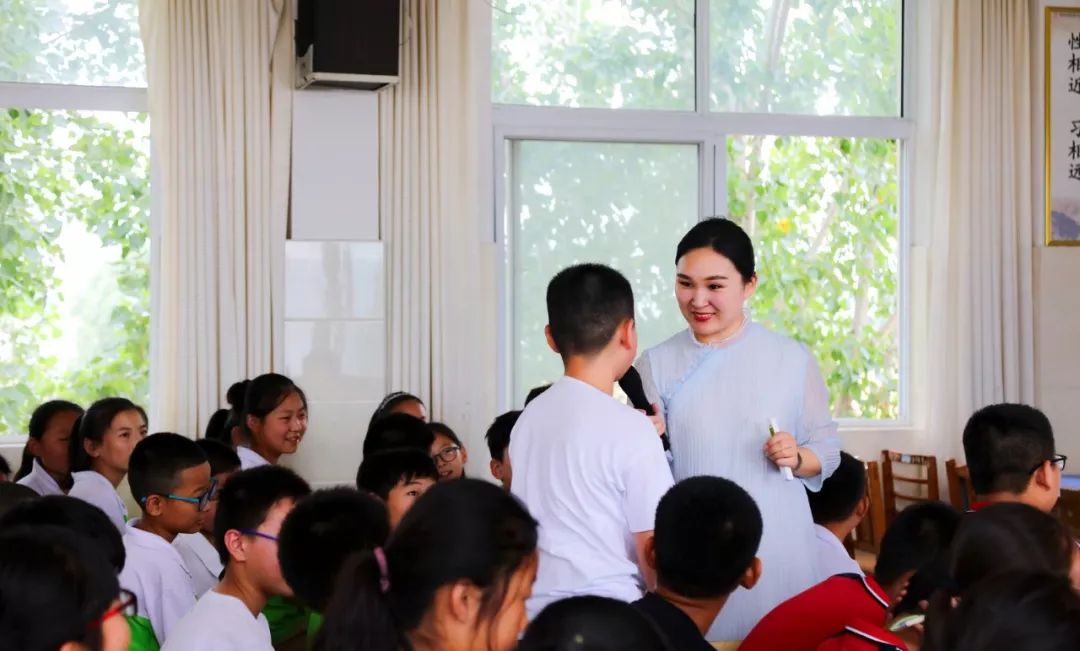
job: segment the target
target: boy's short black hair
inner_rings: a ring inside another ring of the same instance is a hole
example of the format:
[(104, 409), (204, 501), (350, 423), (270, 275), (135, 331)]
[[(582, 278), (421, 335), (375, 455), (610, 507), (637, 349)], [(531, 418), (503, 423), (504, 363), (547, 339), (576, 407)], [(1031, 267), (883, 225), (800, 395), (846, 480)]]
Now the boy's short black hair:
[(233, 476), (221, 491), (214, 521), (214, 545), (224, 566), (229, 564), (230, 555), (225, 543), (225, 535), (230, 530), (255, 530), (264, 522), (269, 511), (281, 500), (290, 499), (297, 501), (310, 494), (311, 489), (307, 482), (290, 469), (278, 466), (268, 465), (240, 471)]
[(714, 598), (731, 594), (753, 562), (761, 540), (763, 524), (760, 512), (752, 497), (734, 482), (719, 477), (699, 476), (680, 481), (665, 494), (657, 508), (654, 536), (658, 584), (682, 596), (690, 598)]
[(279, 559), (283, 575), (299, 601), (318, 612), (324, 612), (337, 579), (350, 555), (383, 545), (389, 534), (389, 522), (385, 505), (372, 495), (349, 488), (336, 488), (318, 491), (298, 502), (286, 518), (279, 536)]
[(83, 539), (99, 546), (106, 557), (117, 573), (123, 570), (126, 558), (126, 554), (121, 534), (101, 509), (80, 499), (63, 495), (49, 495), (19, 504), (0, 517), (0, 531), (22, 526), (37, 528), (44, 526), (57, 526), (74, 531)]
[(905, 573), (918, 571), (933, 564), (941, 565), (951, 545), (962, 515), (951, 506), (940, 502), (925, 502), (911, 505), (900, 512), (884, 533), (875, 567), (874, 578), (882, 585), (892, 584), (901, 578)]
[(237, 452), (229, 446), (217, 440), (203, 438), (195, 442), (204, 453), (210, 466), (211, 476), (237, 471), (241, 468), (241, 463)]
[(201, 448), (192, 440), (175, 433), (162, 432), (147, 436), (136, 445), (130, 456), (128, 471), (128, 480), (132, 495), (140, 507), (144, 507), (146, 499), (152, 495), (166, 495), (175, 490), (179, 483), (179, 474), (185, 470), (208, 462)]
[(549, 389), (552, 387), (551, 383), (547, 383), (533, 388), (527, 394), (525, 401), (526, 406)]
[(438, 482), (438, 471), (429, 453), (409, 448), (398, 448), (384, 451), (365, 456), (358, 469), (356, 481), (359, 490), (370, 492), (385, 500), (393, 488), (402, 482), (407, 482), (419, 478), (428, 478)]
[(502, 414), (496, 418), (486, 432), (485, 437), (492, 460), (503, 462), (506, 451), (509, 445), (511, 432), (522, 412), (517, 410)]
[(389, 449), (402, 448), (409, 448), (418, 449), (430, 454), (430, 448), (434, 441), (434, 434), (426, 423), (415, 417), (404, 413), (393, 413), (380, 418), (371, 424), (368, 430), (363, 443), (363, 456)]
[(548, 319), (551, 336), (562, 357), (593, 354), (599, 352), (609, 344), (617, 329), (626, 320), (634, 318), (634, 298), (630, 282), (618, 271), (600, 264), (582, 264), (569, 267), (559, 272), (549, 283), (546, 296)]
[(20, 504), (37, 499), (39, 496), (34, 490), (26, 486), (12, 482), (0, 482), (0, 515), (2, 515)]
[(843, 521), (850, 517), (867, 492), (867, 474), (863, 463), (848, 453), (841, 451), (839, 464), (833, 474), (823, 482), (821, 489), (816, 492), (807, 490), (807, 495), (814, 523), (821, 525)]
[(1052, 427), (1046, 416), (1036, 408), (1021, 404), (998, 404), (985, 407), (971, 416), (964, 430), (963, 443), (972, 485), (975, 493), (982, 495), (999, 492), (1021, 493), (1027, 488), (1033, 471), (1056, 453)]

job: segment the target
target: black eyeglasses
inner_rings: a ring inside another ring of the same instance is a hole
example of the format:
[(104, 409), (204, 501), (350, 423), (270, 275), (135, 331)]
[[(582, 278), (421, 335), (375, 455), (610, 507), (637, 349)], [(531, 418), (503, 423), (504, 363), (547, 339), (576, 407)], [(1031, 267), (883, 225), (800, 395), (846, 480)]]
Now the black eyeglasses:
[[(1055, 454), (1048, 461), (1053, 465), (1063, 472), (1066, 466), (1067, 455)], [(1033, 473), (1041, 467), (1045, 461), (1038, 464), (1031, 469), (1028, 474)]]

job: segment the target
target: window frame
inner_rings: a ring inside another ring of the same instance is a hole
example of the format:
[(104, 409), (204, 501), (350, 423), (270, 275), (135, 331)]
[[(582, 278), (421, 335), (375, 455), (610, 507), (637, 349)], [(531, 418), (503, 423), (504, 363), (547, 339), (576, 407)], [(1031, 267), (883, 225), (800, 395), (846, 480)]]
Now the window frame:
[(776, 113), (736, 113), (709, 111), (709, 0), (695, 0), (695, 111), (563, 107), (491, 103), (492, 209), (491, 241), (496, 245), (497, 311), (497, 403), (500, 414), (519, 404), (512, 396), (514, 377), (514, 269), (511, 214), (514, 172), (512, 150), (516, 142), (541, 140), (699, 145), (699, 219), (726, 212), (728, 203), (726, 141), (728, 137), (773, 135), (778, 136), (837, 137), (894, 139), (898, 144), (898, 225), (899, 413), (896, 419), (837, 418), (842, 430), (909, 429), (916, 421), (911, 402), (912, 357), (911, 272), (915, 124), (912, 118), (915, 32), (917, 3), (902, 1), (900, 99), (900, 115), (893, 117), (797, 115)]

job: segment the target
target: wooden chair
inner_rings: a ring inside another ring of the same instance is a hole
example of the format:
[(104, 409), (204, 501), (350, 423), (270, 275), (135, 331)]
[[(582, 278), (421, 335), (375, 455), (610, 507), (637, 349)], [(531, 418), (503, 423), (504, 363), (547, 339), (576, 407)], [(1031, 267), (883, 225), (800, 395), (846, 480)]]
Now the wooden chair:
[[(892, 522), (898, 512), (897, 498), (911, 503), (939, 501), (940, 497), (936, 457), (910, 454), (887, 450), (882, 450), (882, 479), (886, 527)], [(908, 473), (922, 467), (922, 473), (902, 474), (894, 473), (894, 464), (909, 467)], [(904, 492), (897, 491), (897, 481), (911, 486)], [(916, 494), (920, 486), (925, 493), (924, 495)], [(923, 474), (924, 478), (917, 475)]]
[(959, 466), (955, 460), (946, 460), (946, 474), (949, 490), (949, 498), (952, 505), (962, 512), (969, 511), (976, 500), (970, 477), (968, 466)]
[(870, 499), (870, 509), (867, 515), (858, 526), (855, 531), (854, 542), (854, 549), (869, 552), (876, 555), (886, 527), (885, 514), (885, 508), (878, 461), (863, 462), (867, 472), (868, 492)]

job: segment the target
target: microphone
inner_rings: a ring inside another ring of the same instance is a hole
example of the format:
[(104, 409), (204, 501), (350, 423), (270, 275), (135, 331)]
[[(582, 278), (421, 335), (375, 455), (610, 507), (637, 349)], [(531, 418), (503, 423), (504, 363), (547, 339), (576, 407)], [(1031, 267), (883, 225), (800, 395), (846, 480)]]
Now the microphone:
[[(640, 374), (632, 365), (618, 382), (619, 385), (630, 401), (632, 406), (636, 409), (643, 411), (649, 416), (655, 415), (655, 411), (649, 401), (645, 393)], [(664, 451), (670, 450), (670, 443), (667, 433), (660, 436)]]

